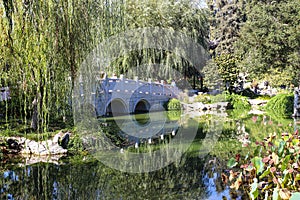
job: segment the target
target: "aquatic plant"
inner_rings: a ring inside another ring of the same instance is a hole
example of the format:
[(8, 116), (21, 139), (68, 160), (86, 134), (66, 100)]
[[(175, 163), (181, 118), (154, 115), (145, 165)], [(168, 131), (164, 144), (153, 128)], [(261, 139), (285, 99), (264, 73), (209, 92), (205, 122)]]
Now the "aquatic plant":
[(282, 133), (281, 135), (271, 134), (263, 140), (256, 143), (256, 147), (253, 152), (249, 152), (245, 157), (238, 155), (228, 161), (228, 168), (235, 168), (230, 171), (229, 179), (232, 183), (231, 188), (238, 190), (241, 187), (245, 187), (251, 199), (269, 199), (271, 198), (275, 200), (280, 199), (299, 199), (300, 195), (300, 184), (299, 166), (300, 138), (298, 130), (293, 133)]

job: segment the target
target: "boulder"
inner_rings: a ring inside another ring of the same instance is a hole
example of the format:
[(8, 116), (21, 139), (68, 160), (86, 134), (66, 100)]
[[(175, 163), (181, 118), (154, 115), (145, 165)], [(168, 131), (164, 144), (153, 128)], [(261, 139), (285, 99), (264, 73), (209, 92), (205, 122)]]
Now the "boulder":
[(5, 138), (3, 141), (6, 139), (6, 143), (3, 142), (4, 145), (0, 146), (6, 149), (1, 152), (14, 153), (18, 153), (22, 154), (43, 156), (46, 155), (56, 155), (63, 154), (67, 153), (67, 146), (70, 139), (70, 133), (68, 132), (66, 133), (58, 133), (62, 135), (62, 139), (60, 143), (59, 141), (60, 137), (59, 138), (57, 134), (52, 140), (40, 141), (38, 141), (30, 140), (26, 138), (22, 137), (13, 137)]

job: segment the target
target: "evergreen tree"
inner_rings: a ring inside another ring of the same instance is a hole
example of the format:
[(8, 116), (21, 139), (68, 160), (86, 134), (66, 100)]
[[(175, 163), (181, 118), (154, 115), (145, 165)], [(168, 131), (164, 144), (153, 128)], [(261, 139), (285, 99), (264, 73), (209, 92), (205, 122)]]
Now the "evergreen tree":
[(241, 61), (239, 65), (245, 71), (249, 72), (252, 78), (264, 79), (269, 81), (273, 86), (288, 85), (299, 80), (299, 73), (300, 53), (299, 49), (300, 43), (300, 0), (292, 0), (262, 1), (252, 0), (247, 6), (247, 21), (241, 30), (241, 37), (236, 47), (237, 56), (238, 55), (242, 57)]

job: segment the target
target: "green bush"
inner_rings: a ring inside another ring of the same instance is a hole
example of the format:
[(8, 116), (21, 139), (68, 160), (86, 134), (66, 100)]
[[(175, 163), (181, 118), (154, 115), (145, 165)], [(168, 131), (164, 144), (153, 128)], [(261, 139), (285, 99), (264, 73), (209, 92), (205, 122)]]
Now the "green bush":
[(238, 109), (249, 110), (251, 109), (251, 106), (249, 102), (248, 101), (247, 97), (246, 97), (239, 95), (235, 94), (231, 94), (230, 96), (229, 94), (227, 98), (226, 96), (227, 101), (229, 101), (231, 105), (232, 105), (234, 109)]
[(283, 94), (279, 94), (270, 99), (266, 106), (266, 110), (270, 111), (278, 116), (282, 116), (284, 117), (291, 116), (293, 112), (293, 105), (294, 98), (293, 94), (289, 94), (281, 93)]
[(169, 120), (174, 121), (179, 120), (181, 116), (181, 111), (179, 110), (171, 110), (173, 111), (168, 111), (167, 114), (167, 116)]
[(211, 103), (225, 102), (226, 100), (226, 95), (229, 95), (225, 93), (221, 93), (223, 94), (218, 94), (214, 96), (211, 96)]
[(173, 99), (175, 98), (172, 99), (168, 102), (167, 107), (169, 111), (174, 110), (181, 110), (181, 104), (179, 100), (177, 99)]
[(211, 96), (207, 94), (201, 94), (197, 95), (194, 99), (194, 102), (200, 102), (206, 104), (211, 103)]

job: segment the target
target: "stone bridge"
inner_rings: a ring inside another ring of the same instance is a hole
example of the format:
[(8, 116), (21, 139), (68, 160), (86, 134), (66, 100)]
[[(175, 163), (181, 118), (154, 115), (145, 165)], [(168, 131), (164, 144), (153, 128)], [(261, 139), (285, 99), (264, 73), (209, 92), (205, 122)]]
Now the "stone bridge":
[[(89, 103), (92, 108), (96, 112), (96, 116), (124, 115), (124, 114), (144, 112), (162, 110), (162, 106), (171, 98), (177, 98), (180, 91), (177, 86), (165, 84), (163, 81), (159, 82), (152, 82), (150, 78), (148, 82), (139, 80), (136, 76), (135, 80), (129, 79), (125, 79), (122, 75), (118, 78), (109, 78), (101, 79), (96, 81), (96, 87), (93, 91)], [(81, 97), (85, 96), (84, 92), (81, 92)]]

